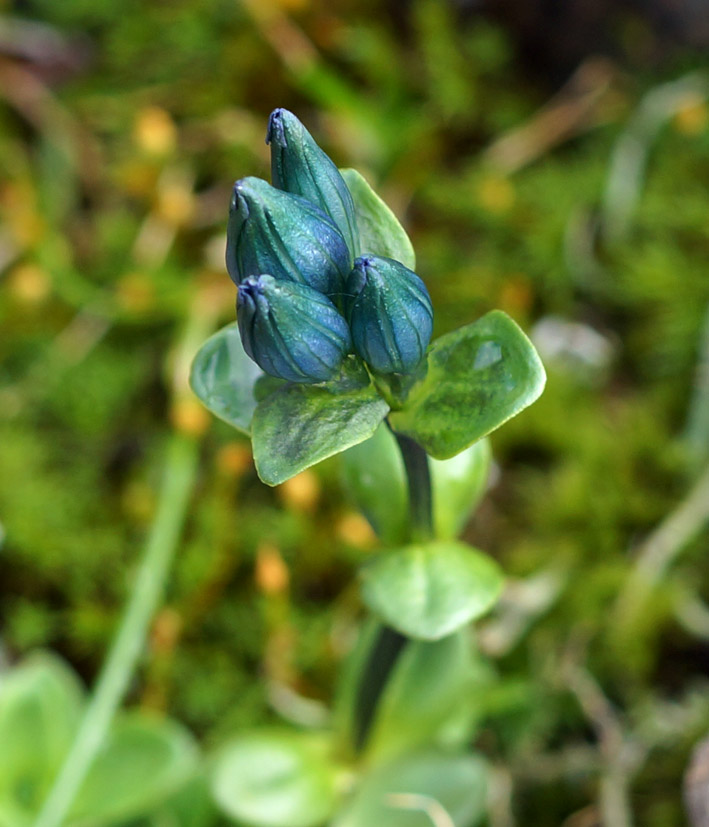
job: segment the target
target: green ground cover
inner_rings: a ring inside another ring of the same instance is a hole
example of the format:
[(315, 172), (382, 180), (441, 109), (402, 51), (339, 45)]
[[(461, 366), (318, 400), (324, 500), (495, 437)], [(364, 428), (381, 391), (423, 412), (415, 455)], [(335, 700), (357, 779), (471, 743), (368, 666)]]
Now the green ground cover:
[[(2, 58), (0, 82), (0, 652), (8, 664), (39, 647), (55, 650), (91, 683), (112, 637), (154, 509), (166, 445), (173, 430), (200, 441), (200, 465), (169, 590), (128, 697), (129, 705), (167, 713), (187, 726), (209, 750), (243, 728), (305, 714), (288, 689), (327, 706), (361, 612), (351, 579), (377, 541), (344, 493), (337, 457), (272, 491), (257, 481), (247, 442), (207, 414), (185, 389), (184, 362), (208, 332), (233, 319), (233, 289), (223, 269), (224, 227), (231, 183), (243, 174), (267, 174), (266, 116), (275, 105), (295, 110), (340, 165), (361, 168), (408, 226), (436, 311), (436, 336), (500, 307), (535, 337), (550, 377), (542, 400), (492, 437), (496, 480), (463, 536), (495, 555), (510, 578), (509, 592), (494, 614), (477, 625), (483, 658), (476, 743), (497, 769), (500, 803), (490, 823), (503, 825), (508, 806), (524, 825), (585, 824), (606, 775), (628, 775), (627, 795), (639, 825), (682, 824), (680, 785), (693, 746), (709, 729), (709, 570), (701, 484), (709, 458), (709, 402), (698, 378), (701, 359), (707, 360), (709, 115), (702, 84), (686, 80), (703, 62), (683, 55), (650, 72), (591, 63), (591, 104), (576, 93), (570, 137), (555, 142), (537, 116), (552, 91), (523, 71), (503, 30), (474, 17), (459, 21), (449, 6), (428, 0), (410, 3), (402, 27), (372, 4), (287, 2), (265, 4), (186, 0), (175, 4), (28, 0), (2, 9), (28, 43), (40, 21), (57, 36), (41, 61)], [(648, 158), (627, 222), (618, 196), (604, 200), (617, 147), (648, 93), (683, 77), (657, 127), (637, 131)], [(637, 574), (647, 538), (678, 508), (665, 555)]]

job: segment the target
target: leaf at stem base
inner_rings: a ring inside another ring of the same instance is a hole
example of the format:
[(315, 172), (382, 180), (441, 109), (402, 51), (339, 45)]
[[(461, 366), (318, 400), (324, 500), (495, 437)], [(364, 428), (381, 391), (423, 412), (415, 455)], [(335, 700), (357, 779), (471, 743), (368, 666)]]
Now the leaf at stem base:
[(503, 583), (503, 576), (497, 564), (488, 556), (461, 542), (453, 541), (435, 541), (427, 543), (415, 544), (383, 553), (361, 570), (363, 602), (386, 623), (409, 637), (425, 640), (438, 640), (488, 611), (499, 597)]
[(435, 824), (449, 824), (455, 827), (471, 827), (479, 822), (484, 815), (487, 783), (487, 769), (485, 763), (476, 755), (450, 755), (435, 751), (422, 751), (408, 754), (388, 764), (377, 766), (364, 779), (347, 809), (335, 821), (333, 827), (416, 827), (428, 827)]
[(335, 807), (337, 796), (336, 770), (327, 753), (327, 742), (315, 736), (285, 731), (265, 731), (246, 735), (234, 740), (224, 748), (216, 763), (212, 778), (212, 793), (220, 809), (230, 817), (249, 824), (267, 827), (315, 827), (325, 822)]

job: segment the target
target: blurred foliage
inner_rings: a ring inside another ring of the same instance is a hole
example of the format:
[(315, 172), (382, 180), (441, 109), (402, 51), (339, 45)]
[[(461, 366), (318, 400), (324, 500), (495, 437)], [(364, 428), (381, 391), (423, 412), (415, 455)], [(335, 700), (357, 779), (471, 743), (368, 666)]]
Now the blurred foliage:
[[(639, 824), (681, 824), (680, 781), (693, 743), (709, 729), (708, 535), (698, 527), (638, 612), (624, 612), (621, 597), (632, 579), (634, 549), (686, 496), (692, 483), (692, 457), (682, 436), (697, 389), (697, 364), (709, 299), (709, 230), (705, 184), (709, 173), (709, 110), (703, 98), (683, 102), (654, 142), (629, 234), (612, 245), (603, 243), (601, 206), (613, 146), (645, 91), (705, 62), (702, 55), (684, 55), (652, 73), (630, 75), (608, 62), (582, 90), (570, 86), (545, 121), (537, 114), (553, 93), (521, 72), (504, 30), (474, 15), (459, 20), (453, 4), (416, 0), (385, 12), (374, 2), (261, 0), (162, 3), (6, 0), (0, 8), (13, 33), (0, 46), (0, 644), (8, 662), (39, 646), (55, 649), (92, 681), (114, 628), (153, 509), (166, 433), (171, 426), (204, 433), (200, 480), (165, 608), (158, 616), (129, 702), (179, 719), (211, 748), (254, 724), (305, 718), (298, 695), (330, 703), (336, 672), (361, 615), (352, 576), (377, 540), (344, 496), (338, 463), (331, 460), (271, 492), (256, 481), (247, 443), (198, 408), (167, 403), (171, 352), (191, 308), (205, 306), (221, 325), (233, 317), (233, 289), (223, 270), (224, 224), (231, 182), (244, 174), (267, 174), (266, 116), (275, 105), (294, 109), (340, 165), (360, 169), (407, 224), (436, 309), (437, 335), (500, 307), (527, 329), (550, 317), (600, 333), (601, 359), (571, 339), (565, 356), (548, 348), (549, 383), (541, 401), (492, 437), (499, 477), (464, 536), (496, 556), (511, 579), (509, 595), (479, 633), (492, 673), (479, 697), (477, 746), (512, 784), (511, 809), (529, 825), (558, 824), (595, 803), (613, 725), (639, 748), (629, 794)], [(521, 140), (524, 162), (493, 148), (511, 134)], [(611, 722), (594, 719), (598, 692), (615, 709)]]

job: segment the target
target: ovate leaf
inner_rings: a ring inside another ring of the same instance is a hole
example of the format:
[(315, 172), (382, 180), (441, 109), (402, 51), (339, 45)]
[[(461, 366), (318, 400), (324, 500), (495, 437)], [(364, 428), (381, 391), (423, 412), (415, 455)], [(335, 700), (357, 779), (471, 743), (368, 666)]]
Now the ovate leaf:
[(390, 430), (382, 423), (370, 438), (349, 449), (342, 454), (342, 464), (345, 487), (357, 506), (363, 513), (381, 539), (388, 544), (397, 544), (405, 542), (408, 528), (408, 495), (403, 461), (395, 439)]
[(445, 459), (453, 456), (495, 429), (536, 400), (542, 392), (545, 382), (544, 369), (534, 347), (514, 321), (501, 311), (492, 311), (474, 323), (461, 328), (434, 341), (429, 351), (427, 375), (418, 386), (414, 388), (403, 410), (391, 414), (390, 421), (394, 429), (413, 438), (435, 458)]
[(333, 811), (336, 801), (336, 771), (327, 752), (327, 741), (312, 735), (275, 731), (254, 733), (234, 740), (224, 748), (213, 771), (211, 787), (216, 803), (225, 814), (240, 822), (267, 827), (315, 827), (324, 823)]
[(5, 827), (19, 827), (30, 822), (38, 810), (71, 743), (81, 715), (83, 703), (83, 692), (77, 677), (65, 663), (53, 655), (42, 653), (33, 656), (0, 678), (0, 826)]
[(252, 437), (255, 465), (261, 480), (270, 486), (280, 484), (311, 465), (361, 442), (371, 436), (389, 411), (387, 404), (370, 385), (335, 394), (325, 387), (289, 384), (272, 393), (259, 403), (253, 418)]
[(362, 254), (372, 254), (397, 260), (410, 269), (415, 270), (415, 253), (409, 237), (392, 211), (370, 186), (361, 174), (353, 169), (342, 169), (340, 171), (353, 197), (358, 228), (360, 236), (360, 246)]
[(369, 608), (388, 624), (409, 637), (427, 640), (438, 640), (488, 611), (499, 597), (504, 581), (498, 565), (488, 556), (461, 542), (451, 541), (434, 541), (428, 543), (416, 544), (389, 551), (379, 556), (361, 570), (363, 599)]
[(249, 435), (252, 416), (257, 404), (254, 395), (254, 385), (263, 374), (259, 367), (249, 358), (243, 348), (236, 323), (232, 323), (221, 329), (204, 343), (193, 360), (190, 377), (190, 384), (194, 392), (208, 409), (215, 415), (244, 433)]
[(95, 759), (72, 808), (69, 821), (70, 827), (97, 827), (127, 820), (144, 814), (156, 808), (180, 787), (194, 772), (197, 765), (198, 751), (192, 736), (181, 726), (174, 721), (130, 713), (115, 722), (105, 744)]
[(377, 711), (367, 745), (367, 759), (379, 761), (410, 752), (414, 748), (446, 742), (449, 724), (465, 719), (472, 720), (473, 689), (480, 672), (465, 629), (435, 641), (410, 641), (401, 654), (377, 706)]
[(334, 823), (333, 827), (429, 827), (439, 824), (451, 824), (455, 827), (474, 827), (484, 815), (487, 783), (487, 770), (483, 761), (474, 755), (450, 755), (430, 751), (411, 754), (389, 764), (375, 767), (363, 781), (346, 810)]
[(430, 459), (430, 467), (433, 496), (433, 512), (435, 536), (439, 539), (452, 539), (458, 536), (478, 504), (485, 491), (489, 474), (492, 455), (489, 440), (483, 438), (458, 454), (446, 460)]

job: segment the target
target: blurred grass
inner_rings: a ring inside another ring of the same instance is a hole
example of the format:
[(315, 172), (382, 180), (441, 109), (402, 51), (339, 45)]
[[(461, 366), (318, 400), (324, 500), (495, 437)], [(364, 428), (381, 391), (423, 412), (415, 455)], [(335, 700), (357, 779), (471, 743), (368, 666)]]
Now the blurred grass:
[[(597, 77), (589, 110), (573, 115), (581, 95), (571, 89), (572, 127), (558, 139), (543, 130), (560, 112), (526, 135), (529, 162), (507, 168), (487, 149), (522, 124), (533, 124), (551, 93), (521, 69), (505, 31), (478, 17), (460, 18), (448, 4), (417, 0), (391, 15), (374, 3), (341, 1), (329, 7), (305, 0), (154, 4), (27, 1), (0, 7), (29, 50), (24, 58), (0, 55), (0, 527), (0, 617), (3, 649), (13, 658), (37, 646), (53, 646), (92, 680), (116, 622), (153, 509), (168, 421), (197, 432), (207, 423), (200, 408), (169, 409), (166, 389), (172, 349), (193, 301), (207, 301), (224, 323), (233, 317), (233, 289), (222, 269), (224, 220), (231, 182), (246, 174), (268, 175), (265, 118), (275, 105), (294, 109), (340, 165), (360, 167), (410, 227), (421, 273), (432, 290), (439, 334), (499, 306), (528, 328), (549, 315), (588, 325), (605, 337), (612, 358), (588, 371), (548, 356), (549, 386), (541, 401), (492, 439), (501, 475), (466, 535), (501, 560), (513, 581), (550, 571), (560, 584), (543, 609), (532, 609), (521, 633), (493, 652), (497, 681), (485, 700), (480, 745), (516, 779), (514, 806), (529, 825), (559, 823), (595, 799), (596, 737), (579, 696), (578, 670), (588, 670), (620, 713), (622, 731), (643, 744), (647, 755), (630, 790), (639, 824), (680, 824), (679, 782), (692, 743), (709, 729), (709, 628), (689, 630), (678, 618), (678, 602), (709, 597), (706, 528), (695, 536), (664, 577), (640, 618), (625, 618), (613, 609), (633, 567), (633, 549), (686, 495), (692, 480), (691, 458), (681, 438), (693, 399), (698, 354), (709, 301), (709, 230), (705, 181), (709, 172), (709, 112), (705, 101), (689, 101), (658, 134), (629, 235), (610, 248), (599, 239), (598, 220), (613, 147), (644, 91), (706, 61), (686, 54), (660, 71), (629, 73), (615, 63)], [(227, 732), (277, 717), (268, 692), (274, 681), (326, 702), (359, 610), (351, 576), (372, 545), (371, 535), (339, 492), (337, 462), (330, 462), (274, 492), (257, 483), (246, 443), (214, 421), (204, 437), (199, 487), (166, 606), (157, 621), (131, 701), (172, 712), (213, 745)], [(578, 771), (568, 770), (563, 756), (573, 749), (591, 755)], [(37, 60), (26, 45), (43, 32), (54, 38)], [(495, 622), (507, 624), (504, 604)]]

